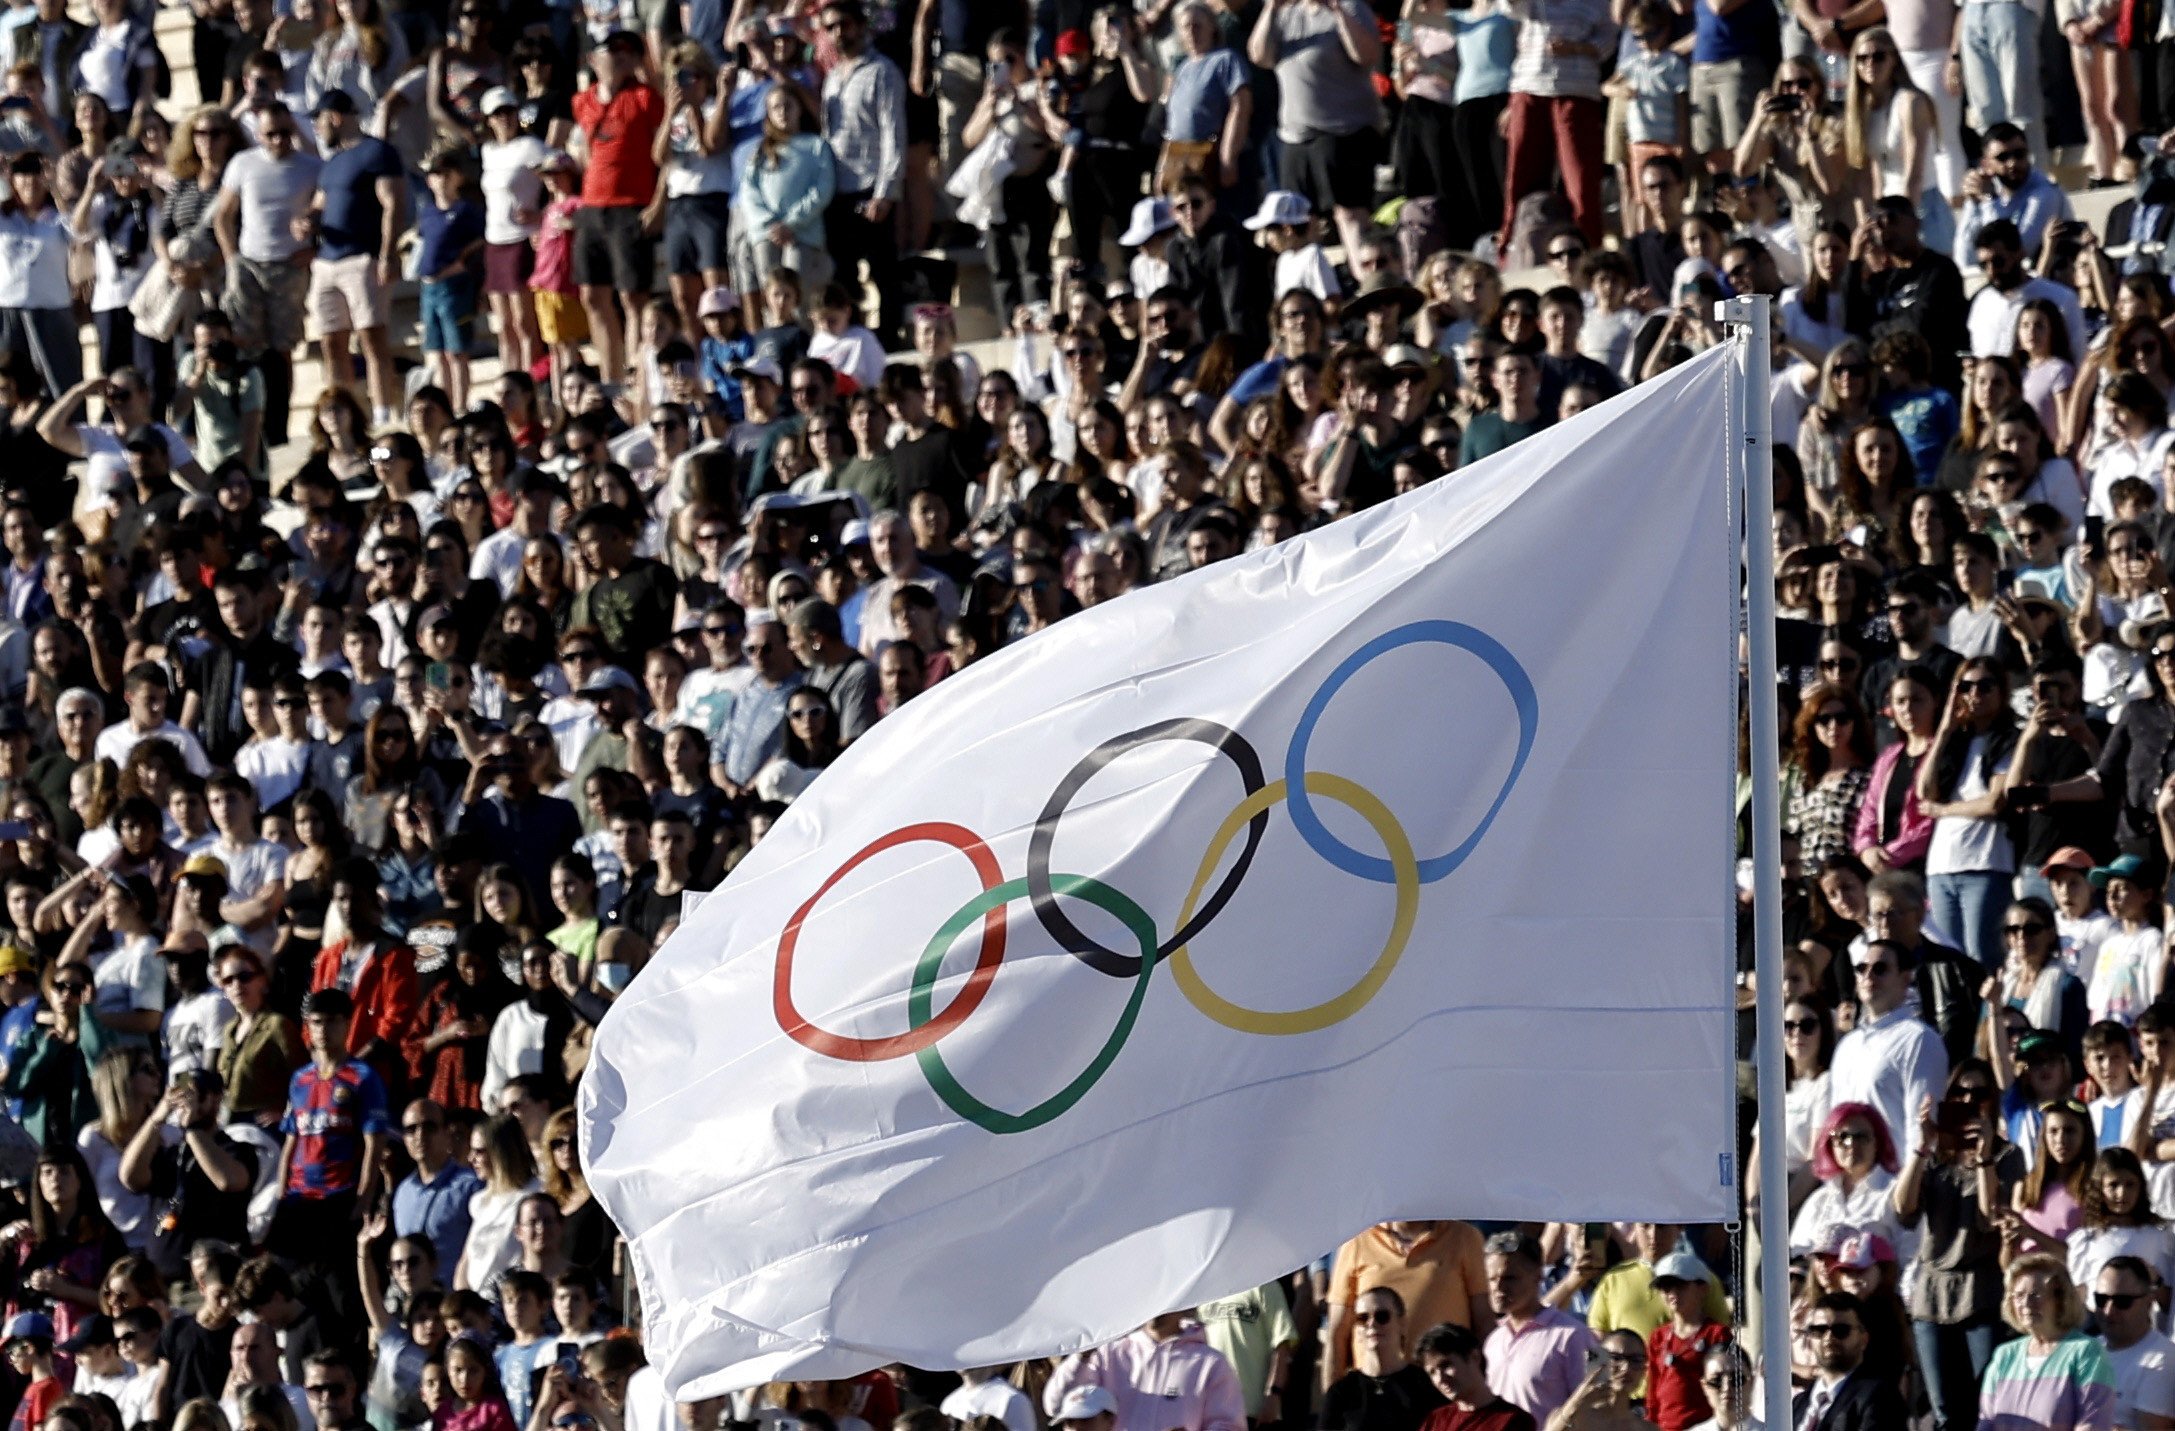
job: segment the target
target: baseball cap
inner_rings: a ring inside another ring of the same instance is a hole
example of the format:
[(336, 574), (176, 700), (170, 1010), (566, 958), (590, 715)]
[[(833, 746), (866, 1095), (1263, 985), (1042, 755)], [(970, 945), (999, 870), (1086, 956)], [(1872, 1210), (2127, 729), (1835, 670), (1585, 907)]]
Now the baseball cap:
[(1077, 28), (1063, 30), (1055, 39), (1054, 52), (1059, 57), (1085, 55), (1089, 53), (1090, 47), (1087, 35)]
[(867, 544), (872, 540), (871, 523), (864, 519), (856, 518), (848, 521), (841, 530), (839, 541), (842, 548)]
[(776, 358), (767, 353), (759, 353), (746, 361), (733, 365), (729, 374), (736, 379), (749, 376), (763, 378), (773, 383), (782, 384), (785, 378)]
[(1388, 348), (1382, 355), (1383, 362), (1391, 371), (1414, 370), (1425, 373), (1430, 366), (1427, 354), (1414, 344), (1396, 344)]
[(187, 859), (181, 871), (182, 878), (199, 877), (216, 879), (226, 883), (230, 878), (228, 868), (223, 860), (212, 854), (201, 852)]
[(1116, 1414), (1118, 1407), (1113, 1395), (1099, 1384), (1073, 1387), (1066, 1395), (1053, 1420), (1059, 1422), (1087, 1420), (1104, 1413)]
[(330, 112), (352, 115), (358, 112), (356, 103), (352, 96), (342, 88), (328, 88), (313, 109), (312, 114), (320, 114)]
[(1127, 228), (1118, 238), (1121, 247), (1139, 247), (1157, 235), (1175, 227), (1176, 222), (1167, 199), (1143, 198), (1134, 205)]
[(698, 317), (707, 317), (737, 311), (741, 308), (740, 298), (730, 286), (719, 285), (704, 292), (698, 304)]
[(1699, 1257), (1684, 1246), (1678, 1246), (1654, 1263), (1651, 1281), (1656, 1287), (1665, 1282), (1694, 1283), (1712, 1283), (1713, 1275)]
[(519, 109), (520, 101), (510, 88), (503, 86), (497, 86), (488, 90), (482, 98), (480, 110), (486, 117), (505, 109)]
[(2089, 873), (2097, 864), (2090, 853), (2077, 846), (2066, 846), (2055, 851), (2041, 866), (2041, 875), (2051, 878), (2056, 869), (2067, 869)]
[(619, 667), (609, 666), (600, 669), (585, 682), (578, 694), (584, 696), (599, 695), (615, 690), (639, 694), (639, 688), (630, 674)]
[(112, 1321), (103, 1313), (93, 1313), (79, 1322), (76, 1332), (69, 1338), (59, 1343), (59, 1350), (75, 1353), (91, 1347), (116, 1343), (116, 1333)]
[(0, 976), (33, 973), (37, 970), (37, 962), (32, 954), (14, 943), (0, 944)]
[(2059, 1037), (2052, 1032), (2034, 1029), (2027, 1032), (2019, 1039), (2016, 1050), (2016, 1056), (2019, 1062), (2028, 1062), (2047, 1055), (2061, 1055), (2063, 1051)]
[(1898, 1260), (1894, 1247), (1887, 1239), (1874, 1232), (1861, 1230), (1845, 1239), (1835, 1254), (1835, 1260), (1840, 1266), (1855, 1269), (1867, 1269), (1884, 1262), (1894, 1262)]
[(440, 624), (453, 624), (455, 619), (451, 607), (443, 603), (437, 603), (425, 610), (417, 622), (416, 629), (420, 632)]
[(53, 1340), (54, 1328), (51, 1319), (43, 1313), (26, 1311), (17, 1314), (6, 1322), (4, 1334), (0, 1334), (0, 1342), (11, 1342), (23, 1339)]
[(2141, 881), (2146, 871), (2146, 863), (2142, 857), (2134, 854), (2122, 854), (2106, 866), (2092, 868), (2087, 875), (2092, 886), (2104, 888), (2111, 880), (2118, 878), (2133, 882)]
[(1257, 232), (1270, 227), (1291, 227), (1309, 223), (1313, 217), (1311, 203), (1303, 196), (1290, 191), (1276, 190), (1264, 195), (1261, 205), (1254, 215), (1242, 222), (1244, 228)]

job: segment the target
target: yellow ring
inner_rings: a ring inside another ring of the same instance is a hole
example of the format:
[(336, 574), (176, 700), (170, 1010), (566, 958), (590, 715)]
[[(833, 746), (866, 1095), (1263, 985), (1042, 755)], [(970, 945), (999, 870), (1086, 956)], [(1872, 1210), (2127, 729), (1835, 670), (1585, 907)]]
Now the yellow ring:
[[(1307, 793), (1331, 799), (1357, 812), (1381, 838), (1395, 877), (1396, 910), (1382, 953), (1357, 983), (1341, 994), (1309, 1008), (1285, 1012), (1250, 1009), (1233, 1003), (1211, 990), (1192, 965), (1189, 948), (1181, 945), (1168, 959), (1172, 975), (1188, 999), (1207, 1017), (1236, 1031), (1265, 1035), (1288, 1035), (1315, 1031), (1345, 1020), (1369, 1002), (1393, 971), (1409, 938), (1417, 912), (1420, 884), (1417, 862), (1408, 837), (1389, 809), (1371, 792), (1348, 778), (1311, 770), (1304, 776)], [(1178, 919), (1178, 927), (1185, 927), (1227, 847), (1252, 818), (1288, 797), (1287, 781), (1279, 778), (1249, 795), (1226, 818), (1211, 840)]]

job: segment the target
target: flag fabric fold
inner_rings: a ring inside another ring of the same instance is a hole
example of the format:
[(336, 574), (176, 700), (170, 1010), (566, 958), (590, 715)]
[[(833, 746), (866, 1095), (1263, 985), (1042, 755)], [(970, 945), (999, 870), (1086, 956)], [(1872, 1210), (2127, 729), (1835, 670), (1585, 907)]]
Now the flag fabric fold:
[(1303, 536), (1092, 608), (967, 668), (887, 716), (825, 772), (664, 946), (599, 1027), (580, 1101), (589, 1184), (629, 1240), (651, 1358), (682, 1399), (773, 1380), (838, 1378), (895, 1360), (933, 1368), (995, 1364), (1100, 1344), (1150, 1318), (1280, 1276), (1381, 1218), (1721, 1221), (1733, 1215), (1733, 800), (1738, 550), (1729, 524), (1727, 346), (1418, 492)]

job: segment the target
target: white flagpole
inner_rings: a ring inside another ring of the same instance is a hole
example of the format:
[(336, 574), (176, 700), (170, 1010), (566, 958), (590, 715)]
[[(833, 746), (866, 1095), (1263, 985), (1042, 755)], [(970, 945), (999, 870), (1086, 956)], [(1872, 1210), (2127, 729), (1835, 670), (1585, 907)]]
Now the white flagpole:
[(1748, 597), (1748, 692), (1751, 748), (1757, 1079), (1761, 1197), (1757, 1216), (1761, 1246), (1762, 1354), (1766, 1400), (1764, 1420), (1769, 1431), (1787, 1431), (1791, 1424), (1786, 1141), (1783, 1126), (1784, 1098), (1779, 760), (1770, 395), (1770, 299), (1755, 295), (1719, 303), (1717, 314), (1732, 326), (1739, 357), (1738, 469), (1743, 479)]

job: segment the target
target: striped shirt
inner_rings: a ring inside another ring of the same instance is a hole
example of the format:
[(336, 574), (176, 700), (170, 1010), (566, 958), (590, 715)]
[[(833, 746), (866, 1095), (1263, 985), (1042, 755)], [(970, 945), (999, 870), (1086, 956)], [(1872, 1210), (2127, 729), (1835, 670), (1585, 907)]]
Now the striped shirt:
[[(1505, 0), (1505, 10), (1521, 22), (1511, 72), (1511, 92), (1547, 97), (1599, 99), (1601, 61), (1613, 40), (1614, 30), (1606, 0)], [(1569, 54), (1550, 53), (1558, 42), (1586, 46), (1587, 53)]]
[(2102, 1344), (2080, 1332), (2073, 1332), (2036, 1362), (2029, 1354), (2030, 1338), (2018, 1338), (1997, 1348), (1986, 1372), (1981, 1389), (1979, 1429), (1983, 1431), (2070, 1431), (2111, 1426), (2116, 1394), (2112, 1369)]

